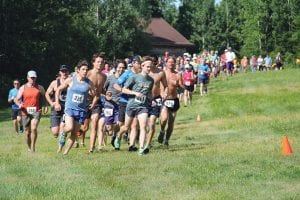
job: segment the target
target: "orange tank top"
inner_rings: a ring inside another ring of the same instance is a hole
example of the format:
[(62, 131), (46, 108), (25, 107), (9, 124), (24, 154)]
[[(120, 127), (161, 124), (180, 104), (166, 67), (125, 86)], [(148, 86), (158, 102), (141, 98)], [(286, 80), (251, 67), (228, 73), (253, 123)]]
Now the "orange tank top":
[(35, 112), (41, 112), (40, 103), (40, 99), (41, 93), (39, 89), (38, 85), (32, 86), (34, 87), (29, 87), (26, 85), (24, 85), (23, 100), (23, 106), (22, 113), (23, 115), (30, 114), (31, 114)]

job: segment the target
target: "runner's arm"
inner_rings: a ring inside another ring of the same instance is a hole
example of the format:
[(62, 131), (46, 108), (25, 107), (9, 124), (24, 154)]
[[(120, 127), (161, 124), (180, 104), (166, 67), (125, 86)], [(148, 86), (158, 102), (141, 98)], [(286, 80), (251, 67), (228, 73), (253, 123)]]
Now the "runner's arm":
[(55, 101), (53, 102), (50, 97), (50, 95), (54, 92), (55, 92), (54, 90), (56, 81), (52, 81), (48, 88), (47, 89), (45, 95), (45, 97), (47, 101), (50, 105), (52, 107), (54, 106), (55, 102)]

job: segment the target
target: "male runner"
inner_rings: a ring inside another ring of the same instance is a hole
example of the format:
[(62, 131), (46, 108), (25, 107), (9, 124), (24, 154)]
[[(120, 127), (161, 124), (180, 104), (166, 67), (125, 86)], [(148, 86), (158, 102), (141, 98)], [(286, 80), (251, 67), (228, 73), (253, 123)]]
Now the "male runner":
[(64, 89), (67, 88), (67, 93), (65, 105), (65, 124), (63, 136), (65, 137), (71, 131), (71, 135), (69, 139), (65, 150), (63, 154), (66, 155), (68, 153), (75, 141), (77, 131), (79, 131), (80, 127), (84, 122), (87, 116), (88, 96), (89, 94), (93, 98), (93, 102), (90, 107), (93, 108), (96, 103), (97, 98), (95, 94), (96, 94), (96, 90), (93, 83), (87, 77), (88, 69), (88, 65), (87, 61), (83, 60), (78, 63), (77, 68), (77, 72), (74, 76), (67, 79), (57, 88), (55, 95), (55, 102), (54, 107), (56, 111), (61, 111), (61, 106), (59, 102), (59, 97)]
[[(182, 88), (184, 88), (181, 75), (177, 72), (175, 70), (175, 64), (176, 60), (172, 57), (168, 57), (166, 61), (166, 65), (165, 70), (167, 81), (167, 94), (166, 98), (163, 103), (163, 106), (161, 112), (161, 128), (160, 133), (158, 137), (158, 142), (162, 144), (165, 140), (164, 144), (168, 146), (169, 144), (169, 140), (171, 136), (174, 127), (174, 123), (176, 115), (177, 110), (180, 108), (179, 100), (177, 96), (177, 88), (178, 86)], [(168, 127), (166, 133), (166, 138), (165, 135), (165, 128), (167, 124), (168, 122)]]
[(22, 114), (22, 124), (25, 129), (26, 133), (26, 140), (28, 147), (28, 152), (35, 152), (35, 146), (37, 138), (37, 130), (41, 115), (42, 109), (45, 114), (48, 110), (48, 107), (46, 105), (45, 96), (44, 98), (45, 92), (44, 87), (36, 83), (37, 75), (35, 71), (32, 70), (27, 73), (27, 83), (26, 83), (20, 87), (19, 92), (14, 102), (21, 108)]
[(54, 137), (58, 137), (58, 134), (63, 130), (64, 122), (63, 124), (64, 107), (67, 90), (66, 89), (62, 91), (60, 96), (59, 97), (59, 102), (61, 106), (61, 110), (57, 112), (54, 108), (55, 100), (55, 93), (57, 89), (60, 85), (64, 83), (64, 82), (69, 76), (69, 70), (67, 65), (61, 65), (59, 69), (59, 75), (56, 79), (51, 82), (45, 94), (46, 99), (50, 105), (51, 106), (50, 123), (50, 127)]

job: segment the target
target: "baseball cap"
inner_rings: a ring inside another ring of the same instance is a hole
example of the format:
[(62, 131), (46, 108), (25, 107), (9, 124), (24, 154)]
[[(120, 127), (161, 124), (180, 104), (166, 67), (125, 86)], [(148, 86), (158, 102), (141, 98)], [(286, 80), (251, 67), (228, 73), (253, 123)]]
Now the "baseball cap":
[(133, 61), (137, 61), (137, 62), (141, 63), (141, 59), (142, 61), (141, 56), (137, 55), (133, 57)]
[(69, 71), (69, 67), (68, 66), (63, 64), (64, 65), (60, 65), (59, 70), (60, 71), (65, 71), (63, 70), (68, 71)]
[(27, 77), (35, 77), (36, 79), (37, 75), (36, 72), (32, 70), (30, 70), (29, 72), (28, 70)]

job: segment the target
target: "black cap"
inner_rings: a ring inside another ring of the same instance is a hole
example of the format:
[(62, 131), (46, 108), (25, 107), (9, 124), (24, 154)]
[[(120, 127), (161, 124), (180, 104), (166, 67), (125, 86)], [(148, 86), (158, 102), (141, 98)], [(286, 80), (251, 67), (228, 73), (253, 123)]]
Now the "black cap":
[(69, 67), (66, 65), (60, 65), (59, 71), (65, 71), (63, 70), (69, 71)]

